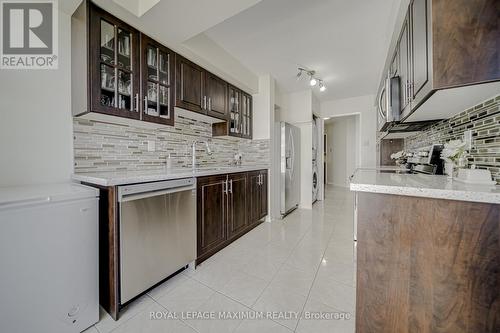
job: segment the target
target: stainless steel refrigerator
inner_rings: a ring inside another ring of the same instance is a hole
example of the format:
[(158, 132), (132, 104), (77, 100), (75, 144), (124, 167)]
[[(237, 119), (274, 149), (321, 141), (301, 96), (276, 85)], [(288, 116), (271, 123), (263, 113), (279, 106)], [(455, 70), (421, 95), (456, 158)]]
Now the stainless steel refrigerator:
[(280, 145), (280, 213), (283, 218), (285, 216), (298, 207), (300, 198), (300, 129), (294, 126), (284, 122), (276, 123), (276, 130), (277, 140)]

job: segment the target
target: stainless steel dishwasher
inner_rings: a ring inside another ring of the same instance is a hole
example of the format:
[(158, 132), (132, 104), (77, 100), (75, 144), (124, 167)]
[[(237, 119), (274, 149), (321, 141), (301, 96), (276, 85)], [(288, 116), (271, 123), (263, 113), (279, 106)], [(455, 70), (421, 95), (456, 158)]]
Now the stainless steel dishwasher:
[(121, 304), (125, 303), (187, 265), (196, 258), (196, 178), (183, 179), (124, 186), (118, 186), (118, 198), (120, 213), (120, 280)]

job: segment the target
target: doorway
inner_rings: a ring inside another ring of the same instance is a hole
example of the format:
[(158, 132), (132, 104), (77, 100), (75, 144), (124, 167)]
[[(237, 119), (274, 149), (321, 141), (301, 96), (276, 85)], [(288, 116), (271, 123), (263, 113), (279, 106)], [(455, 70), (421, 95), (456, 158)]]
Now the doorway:
[(325, 172), (326, 184), (343, 187), (349, 187), (349, 179), (359, 165), (359, 154), (360, 146), (359, 131), (360, 115), (350, 115), (346, 116), (335, 117), (325, 120), (324, 127), (325, 137), (324, 135), (325, 147)]

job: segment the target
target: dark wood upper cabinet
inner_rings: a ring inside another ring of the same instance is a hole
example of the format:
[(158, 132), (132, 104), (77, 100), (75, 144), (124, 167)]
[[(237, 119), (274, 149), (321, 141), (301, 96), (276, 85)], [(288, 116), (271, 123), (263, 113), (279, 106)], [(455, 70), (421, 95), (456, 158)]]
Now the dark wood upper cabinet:
[(227, 102), (228, 106), (228, 111), (227, 122), (213, 124), (212, 136), (229, 136), (252, 139), (253, 135), (253, 130), (252, 126), (253, 118), (253, 107), (252, 96), (236, 87), (229, 85), (228, 88), (228, 98)]
[(205, 85), (206, 103), (207, 115), (215, 117), (221, 119), (227, 119), (228, 109), (228, 86), (227, 82), (223, 80), (209, 72), (205, 72)]
[(176, 61), (176, 106), (181, 108), (210, 116), (216, 118), (224, 120), (228, 120), (228, 86), (227, 82), (223, 80), (199, 66), (182, 57), (177, 54)]
[(410, 98), (414, 104), (417, 103), (427, 95), (430, 91), (430, 74), (429, 57), (430, 53), (429, 36), (429, 31), (430, 27), (428, 17), (430, 17), (428, 11), (428, 0), (414, 0), (409, 6), (411, 33), (411, 66), (410, 68), (412, 81), (410, 87)]
[(134, 119), (140, 119), (140, 109), (138, 103), (140, 91), (140, 81), (139, 46), (140, 34), (137, 30), (106, 12), (88, 1), (84, 1), (78, 8), (72, 18), (72, 114), (77, 116), (93, 112)]
[(252, 96), (242, 91), (241, 98), (241, 122), (240, 126), (241, 128), (240, 133), (242, 138), (252, 139)]
[(398, 68), (400, 87), (399, 89), (400, 93), (400, 98), (399, 102), (400, 108), (400, 113), (405, 114), (410, 108), (409, 88), (410, 86), (410, 54), (409, 50), (410, 38), (410, 24), (409, 16), (407, 16), (403, 25), (403, 28), (398, 42), (397, 53), (399, 58), (398, 60), (399, 68)]
[(206, 114), (206, 108), (207, 102), (205, 94), (205, 86), (204, 82), (205, 78), (205, 70), (201, 67), (179, 55), (176, 55), (175, 68), (176, 66), (175, 74), (176, 96), (176, 106), (191, 111)]
[(141, 100), (143, 113), (142, 119), (146, 121), (151, 122), (169, 125), (174, 125), (174, 109), (173, 105), (174, 93), (172, 78), (173, 64), (175, 57), (174, 53), (170, 50), (147, 36), (142, 35), (141, 42), (141, 51), (142, 55), (141, 59), (142, 85), (142, 96)]
[[(474, 85), (500, 81), (500, 25), (498, 19), (500, 12), (500, 3), (496, 0), (411, 0), (406, 15), (392, 58), (398, 60), (389, 64), (389, 75), (400, 77), (400, 121), (410, 121), (440, 119), (432, 116), (433, 110), (440, 104), (440, 114), (450, 116), (460, 110), (460, 104), (455, 97), (453, 88), (462, 88)], [(490, 97), (497, 86), (485, 84), (481, 89), (476, 89), (470, 94), (472, 106), (486, 98)], [(415, 113), (420, 108), (424, 109), (423, 114)], [(437, 103), (426, 103), (431, 99), (436, 99)], [(382, 87), (387, 77), (383, 76), (381, 83)], [(467, 90), (462, 90), (460, 94), (468, 94)], [(434, 93), (440, 90), (440, 94)]]
[[(496, 0), (432, 0), (432, 10), (427, 12), (432, 24), (432, 55), (434, 88), (442, 89), (470, 84), (500, 80), (500, 2)], [(418, 3), (425, 0), (414, 0)]]
[(90, 113), (103, 114), (174, 126), (174, 106), (222, 120), (214, 131), (214, 135), (228, 135), (246, 138), (252, 138), (252, 105), (251, 96), (232, 86), (233, 99), (231, 98), (229, 84), (225, 81), (152, 39), (97, 6), (90, 0), (84, 0), (72, 16), (71, 38), (72, 62), (72, 112), (75, 117)]

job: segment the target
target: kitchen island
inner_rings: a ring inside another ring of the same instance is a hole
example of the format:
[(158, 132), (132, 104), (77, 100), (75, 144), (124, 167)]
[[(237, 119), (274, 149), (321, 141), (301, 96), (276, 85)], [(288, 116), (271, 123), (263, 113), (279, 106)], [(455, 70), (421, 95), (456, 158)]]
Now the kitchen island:
[(498, 186), (474, 186), (448, 180), (446, 176), (399, 174), (377, 170), (358, 170), (351, 181), (350, 189), (356, 192), (357, 260), (356, 333), (424, 332), (485, 333), (500, 331), (500, 190)]

